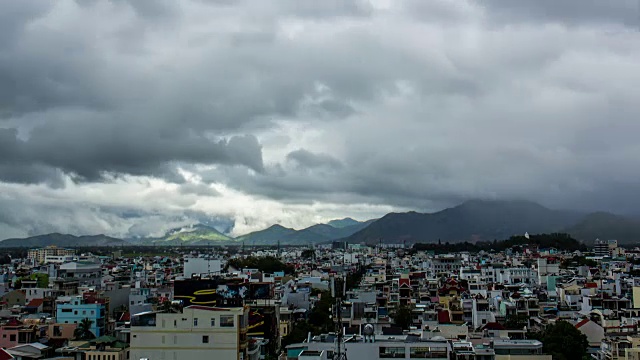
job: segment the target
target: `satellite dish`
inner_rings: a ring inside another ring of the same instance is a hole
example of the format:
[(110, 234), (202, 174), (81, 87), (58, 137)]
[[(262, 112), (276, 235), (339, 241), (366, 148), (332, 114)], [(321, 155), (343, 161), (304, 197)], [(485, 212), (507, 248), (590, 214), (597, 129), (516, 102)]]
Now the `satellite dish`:
[(366, 324), (364, 327), (364, 333), (366, 336), (370, 336), (374, 334), (374, 328), (372, 324)]

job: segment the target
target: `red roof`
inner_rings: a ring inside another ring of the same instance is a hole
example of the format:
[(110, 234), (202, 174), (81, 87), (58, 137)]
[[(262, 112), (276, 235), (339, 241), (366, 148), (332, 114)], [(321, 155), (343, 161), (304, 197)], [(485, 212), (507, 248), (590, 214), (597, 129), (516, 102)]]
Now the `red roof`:
[(410, 279), (399, 278), (399, 285), (400, 287), (405, 286), (410, 287)]
[(131, 320), (129, 312), (124, 312), (120, 317), (119, 321), (123, 322), (127, 322)]
[(585, 284), (585, 288), (596, 288), (598, 287), (597, 283), (593, 282), (588, 282)]
[(38, 307), (42, 305), (44, 301), (44, 299), (33, 299), (25, 306), (30, 307)]
[(575, 327), (578, 329), (586, 324), (590, 322), (590, 320), (588, 319), (583, 319), (583, 320), (576, 324)]
[(14, 359), (14, 358), (11, 354), (7, 353), (4, 349), (0, 348), (0, 360), (7, 360)]

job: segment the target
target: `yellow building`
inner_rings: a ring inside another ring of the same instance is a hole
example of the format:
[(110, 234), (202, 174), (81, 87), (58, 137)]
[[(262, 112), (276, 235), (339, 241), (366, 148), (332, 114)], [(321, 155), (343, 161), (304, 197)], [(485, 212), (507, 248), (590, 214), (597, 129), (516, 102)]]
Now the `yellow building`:
[(40, 263), (44, 263), (47, 256), (71, 256), (75, 255), (75, 250), (71, 249), (59, 248), (56, 246), (52, 245), (44, 248), (32, 249), (28, 251), (28, 259), (34, 259), (35, 262)]

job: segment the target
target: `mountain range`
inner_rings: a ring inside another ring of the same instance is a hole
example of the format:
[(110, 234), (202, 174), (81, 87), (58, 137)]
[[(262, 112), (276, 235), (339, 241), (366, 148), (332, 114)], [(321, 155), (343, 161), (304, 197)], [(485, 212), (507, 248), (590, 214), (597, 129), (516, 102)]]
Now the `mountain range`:
[(6, 240), (0, 242), (0, 247), (41, 247), (53, 245), (61, 247), (65, 247), (90, 246), (95, 247), (118, 246), (129, 245), (126, 241), (104, 235), (82, 236), (77, 236), (66, 234), (53, 233), (49, 234), (34, 236), (27, 238), (6, 239)]
[(43, 235), (22, 239), (10, 239), (0, 242), (0, 247), (13, 247), (18, 246), (31, 247), (51, 245), (66, 246), (76, 246), (80, 244), (88, 246), (150, 245), (208, 245), (212, 244), (229, 245), (233, 244), (260, 245), (302, 245), (322, 243), (338, 240), (354, 243), (392, 243), (486, 241), (506, 239), (513, 235), (561, 232), (568, 233), (580, 241), (591, 243), (597, 238), (606, 239), (617, 239), (621, 244), (640, 243), (640, 220), (603, 212), (587, 213), (549, 209), (537, 203), (526, 201), (498, 201), (472, 200), (454, 207), (431, 213), (406, 212), (388, 214), (380, 218), (362, 222), (349, 218), (333, 220), (325, 224), (318, 224), (299, 230), (284, 227), (276, 224), (262, 230), (233, 238), (209, 226), (198, 224), (170, 230), (163, 237), (130, 239), (121, 240), (102, 235), (77, 237), (71, 235), (55, 234)]

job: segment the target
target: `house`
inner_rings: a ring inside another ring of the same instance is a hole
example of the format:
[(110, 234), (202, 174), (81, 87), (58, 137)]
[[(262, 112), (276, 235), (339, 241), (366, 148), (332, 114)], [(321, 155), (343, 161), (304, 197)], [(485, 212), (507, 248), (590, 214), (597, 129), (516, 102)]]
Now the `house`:
[(576, 329), (586, 336), (589, 344), (589, 352), (594, 354), (598, 351), (605, 336), (605, 330), (602, 326), (595, 322), (589, 319), (583, 319), (575, 325)]
[(17, 360), (25, 360), (45, 358), (49, 357), (53, 355), (53, 349), (46, 345), (39, 343), (36, 342), (27, 344), (19, 345), (5, 350)]

